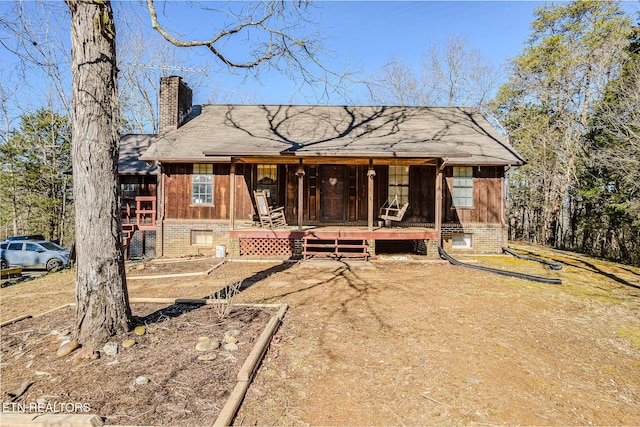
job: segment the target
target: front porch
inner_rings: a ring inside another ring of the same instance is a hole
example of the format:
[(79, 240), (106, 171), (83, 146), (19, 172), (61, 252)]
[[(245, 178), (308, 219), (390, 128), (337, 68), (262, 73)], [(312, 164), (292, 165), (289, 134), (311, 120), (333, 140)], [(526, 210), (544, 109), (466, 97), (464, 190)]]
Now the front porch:
[(307, 225), (300, 228), (297, 226), (291, 226), (276, 228), (246, 227), (238, 226), (233, 230), (229, 231), (230, 238), (264, 238), (301, 239), (305, 237), (313, 237), (325, 239), (333, 239), (337, 238), (350, 239), (383, 240), (415, 240), (438, 239), (438, 233), (435, 228), (419, 227), (375, 227), (371, 230), (366, 226), (323, 226)]
[(435, 256), (435, 250), (428, 251), (429, 242), (432, 242), (433, 248), (437, 247), (438, 233), (435, 228), (421, 227), (375, 227), (371, 229), (366, 226), (293, 226), (277, 228), (239, 227), (229, 231), (230, 250), (231, 255), (242, 256), (257, 256), (262, 257), (275, 256), (306, 257), (315, 256), (328, 256), (338, 258), (368, 258), (376, 255), (376, 241), (414, 241), (421, 252), (425, 254), (432, 251)]

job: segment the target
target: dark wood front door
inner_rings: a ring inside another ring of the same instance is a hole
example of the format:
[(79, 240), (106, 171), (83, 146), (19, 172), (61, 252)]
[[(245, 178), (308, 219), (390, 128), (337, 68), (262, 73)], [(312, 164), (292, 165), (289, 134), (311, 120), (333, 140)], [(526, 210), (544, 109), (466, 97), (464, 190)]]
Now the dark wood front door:
[(321, 192), (320, 199), (320, 217), (321, 221), (344, 221), (345, 217), (345, 166), (324, 165), (319, 167), (320, 188)]

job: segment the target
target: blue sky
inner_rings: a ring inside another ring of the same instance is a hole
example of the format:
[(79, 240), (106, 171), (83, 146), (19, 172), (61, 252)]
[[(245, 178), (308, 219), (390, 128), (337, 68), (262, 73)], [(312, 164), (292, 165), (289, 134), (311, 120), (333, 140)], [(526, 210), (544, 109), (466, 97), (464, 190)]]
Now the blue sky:
[[(346, 59), (362, 70), (361, 78), (365, 78), (378, 70), (394, 56), (399, 56), (406, 62), (418, 65), (421, 57), (432, 43), (444, 44), (449, 36), (463, 36), (468, 39), (469, 47), (476, 49), (497, 67), (505, 65), (508, 59), (519, 54), (528, 35), (534, 9), (544, 3), (527, 1), (323, 1), (312, 10), (314, 20), (318, 22), (320, 31), (326, 36), (325, 44), (336, 59), (327, 63), (335, 69), (340, 69)], [(239, 94), (250, 93), (257, 103), (306, 103), (314, 101), (311, 91), (303, 89), (301, 94), (293, 83), (275, 73), (262, 74), (259, 82), (222, 73), (214, 77), (228, 90)], [(194, 20), (193, 14), (183, 10), (179, 16), (173, 15), (171, 21), (184, 32), (190, 35), (199, 35), (200, 22)], [(353, 87), (351, 95), (356, 100), (365, 96), (358, 87)], [(340, 104), (346, 101), (335, 96), (328, 103)]]
[[(372, 76), (394, 55), (417, 67), (421, 57), (432, 43), (444, 44), (449, 36), (462, 36), (467, 38), (469, 47), (477, 50), (497, 67), (504, 67), (509, 59), (521, 53), (529, 33), (534, 10), (545, 2), (533, 1), (319, 1), (311, 8), (312, 18), (318, 25), (317, 29), (325, 38), (325, 47), (332, 57), (325, 60), (329, 69), (340, 70), (347, 58), (352, 65), (361, 69), (360, 80)], [(194, 87), (195, 103), (208, 102), (216, 86), (225, 94), (224, 102), (279, 104), (304, 104), (317, 102), (313, 92), (307, 88), (300, 90), (300, 86), (275, 72), (262, 73), (259, 82), (241, 73), (231, 73), (219, 65), (207, 73), (202, 87)], [(164, 2), (156, 0), (161, 20), (189, 37), (210, 36), (211, 16), (195, 8), (189, 8), (189, 2)], [(129, 2), (112, 2), (119, 13), (138, 13), (149, 40), (160, 36), (150, 28), (148, 15), (143, 1)], [(204, 47), (197, 50), (181, 50), (179, 66), (199, 68), (212, 60), (212, 56)], [(335, 94), (322, 102), (331, 104), (365, 103), (369, 100), (364, 87), (355, 85), (349, 89), (349, 100)], [(27, 92), (17, 93), (15, 105), (24, 104), (27, 99), (31, 107), (37, 106), (42, 77), (34, 73)], [(68, 11), (62, 1), (48, 3), (58, 8), (51, 25), (57, 25), (64, 43), (68, 43)], [(0, 45), (0, 73), (6, 86), (12, 59)], [(628, 1), (622, 3), (635, 21), (640, 3)], [(207, 1), (194, 3), (212, 8), (226, 7), (229, 3)], [(0, 14), (14, 3), (0, 0)], [(120, 49), (129, 41), (119, 39)]]
[[(504, 69), (509, 59), (521, 53), (530, 31), (530, 26), (535, 8), (546, 3), (539, 1), (424, 1), (319, 1), (312, 9), (312, 19), (319, 24), (319, 30), (326, 38), (324, 43), (335, 59), (327, 61), (328, 67), (338, 71), (348, 58), (351, 64), (361, 69), (360, 78), (366, 79), (380, 69), (394, 55), (417, 67), (421, 57), (432, 43), (444, 45), (449, 36), (462, 36), (467, 38), (470, 47), (477, 50), (497, 67)], [(301, 89), (286, 78), (275, 73), (261, 74), (260, 82), (224, 73), (210, 76), (231, 95), (231, 101), (242, 103), (244, 94), (249, 94), (251, 102), (279, 104), (294, 103), (303, 104), (317, 102), (312, 91), (307, 88)], [(200, 35), (206, 26), (193, 11), (181, 8), (167, 12), (167, 19), (184, 33), (193, 36)], [(328, 104), (362, 103), (367, 101), (366, 91), (361, 87), (355, 86), (350, 88), (350, 101), (340, 96), (330, 96)], [(622, 4), (636, 19), (639, 2), (627, 1)], [(210, 92), (203, 88), (196, 96), (195, 102), (203, 102)]]

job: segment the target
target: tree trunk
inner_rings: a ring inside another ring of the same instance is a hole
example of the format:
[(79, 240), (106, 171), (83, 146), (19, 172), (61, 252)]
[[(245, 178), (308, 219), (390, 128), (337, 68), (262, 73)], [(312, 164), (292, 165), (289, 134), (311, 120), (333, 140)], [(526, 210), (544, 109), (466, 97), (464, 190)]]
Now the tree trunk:
[(118, 194), (118, 138), (116, 121), (117, 95), (115, 32), (112, 9), (109, 2), (86, 2), (75, 0), (66, 0), (71, 10), (72, 64), (72, 90), (73, 100), (72, 117), (73, 165), (77, 262), (76, 315), (77, 339), (80, 344), (93, 347), (103, 344), (111, 335), (130, 330), (131, 314), (126, 286)]

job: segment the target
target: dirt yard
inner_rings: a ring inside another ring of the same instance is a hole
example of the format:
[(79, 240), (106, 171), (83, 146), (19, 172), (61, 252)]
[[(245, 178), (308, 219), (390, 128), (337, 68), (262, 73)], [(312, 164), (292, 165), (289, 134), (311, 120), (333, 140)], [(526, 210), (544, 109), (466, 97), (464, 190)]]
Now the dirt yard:
[[(391, 256), (371, 262), (308, 261), (299, 263), (228, 262), (209, 275), (136, 280), (132, 277), (205, 271), (219, 261), (207, 259), (184, 262), (132, 264), (129, 283), (130, 296), (204, 297), (231, 283), (245, 278), (237, 302), (288, 303), (289, 309), (238, 412), (234, 425), (440, 425), (467, 424), (552, 425), (640, 425), (640, 269), (532, 246), (514, 245), (514, 249), (563, 263), (563, 271), (548, 271), (543, 265), (506, 256), (465, 257), (469, 261), (480, 265), (563, 279), (563, 285), (549, 285), (472, 270), (410, 256)], [(73, 273), (64, 272), (0, 289), (0, 317), (3, 321), (25, 313), (33, 314), (73, 301)], [(36, 401), (48, 393), (43, 386), (53, 378), (36, 376), (26, 354), (15, 363), (13, 353), (5, 352), (5, 343), (23, 334), (7, 335), (20, 330), (19, 323), (2, 329), (2, 400), (7, 402), (7, 393), (17, 390), (26, 376), (36, 381), (21, 398), (24, 402)], [(212, 374), (203, 391), (183, 401), (171, 401), (182, 385), (167, 381), (164, 405), (173, 406), (173, 414), (189, 409), (193, 401), (208, 401), (213, 386), (221, 382)], [(129, 417), (106, 419), (112, 423), (141, 424), (135, 417), (152, 407), (158, 396), (147, 395), (146, 401), (130, 409), (112, 407), (102, 417), (124, 413)], [(216, 419), (213, 402), (205, 409), (204, 424)], [(180, 382), (179, 376), (198, 363), (183, 363), (173, 379)], [(182, 418), (172, 416), (159, 424), (185, 424)], [(121, 393), (132, 395), (130, 380), (121, 387)], [(185, 341), (190, 343), (200, 332), (184, 333)], [(6, 376), (17, 370), (23, 374), (9, 382)]]

